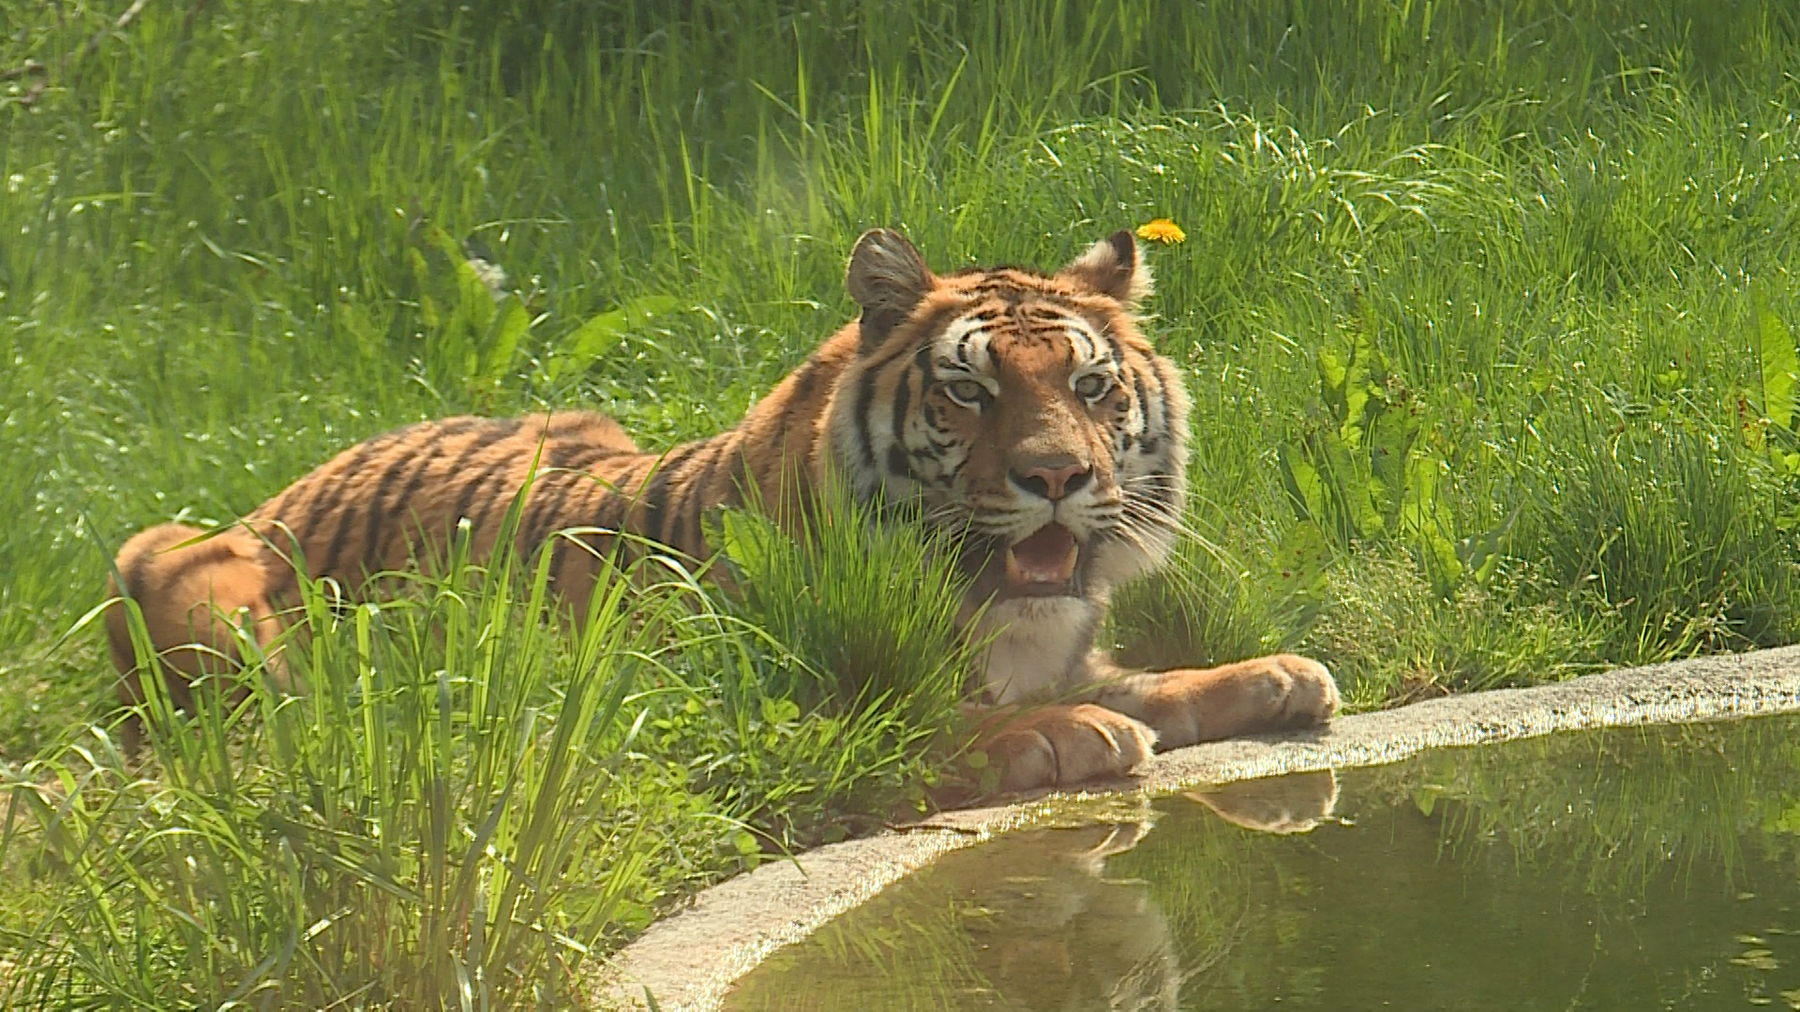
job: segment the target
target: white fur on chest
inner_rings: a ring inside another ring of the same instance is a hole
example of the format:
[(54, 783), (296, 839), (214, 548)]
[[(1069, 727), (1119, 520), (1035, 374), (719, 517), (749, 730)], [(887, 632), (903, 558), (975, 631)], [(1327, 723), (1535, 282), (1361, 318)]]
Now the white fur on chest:
[(1016, 598), (996, 603), (985, 612), (970, 633), (977, 642), (989, 642), (983, 685), (987, 698), (997, 704), (1057, 696), (1086, 679), (1086, 661), (1103, 608), (1098, 602), (1072, 597)]

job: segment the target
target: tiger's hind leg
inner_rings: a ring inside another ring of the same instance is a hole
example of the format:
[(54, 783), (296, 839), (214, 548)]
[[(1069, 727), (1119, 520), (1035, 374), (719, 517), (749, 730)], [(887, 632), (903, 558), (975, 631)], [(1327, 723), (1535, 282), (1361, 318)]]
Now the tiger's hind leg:
[[(173, 704), (191, 710), (193, 684), (204, 677), (232, 672), (240, 666), (235, 623), (245, 623), (260, 646), (269, 648), (282, 625), (271, 600), (273, 552), (255, 535), (243, 529), (226, 530), (209, 537), (196, 528), (172, 523), (149, 528), (128, 540), (115, 559), (115, 575), (109, 578), (109, 597), (130, 598), (137, 603), (157, 659), (150, 677), (162, 676)], [(125, 605), (116, 602), (105, 614), (110, 656), (120, 675), (117, 691), (124, 706), (143, 702), (143, 671), (131, 637)], [(136, 752), (140, 729), (134, 716), (121, 727), (126, 752)], [(287, 681), (277, 656), (270, 663), (279, 684)]]

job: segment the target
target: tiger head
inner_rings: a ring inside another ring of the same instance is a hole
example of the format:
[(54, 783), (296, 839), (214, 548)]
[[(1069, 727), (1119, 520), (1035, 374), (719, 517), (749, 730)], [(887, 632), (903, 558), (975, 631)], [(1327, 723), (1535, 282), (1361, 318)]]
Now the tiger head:
[(1151, 288), (1150, 274), (1129, 231), (1102, 240), (1053, 275), (1008, 266), (935, 275), (904, 236), (877, 228), (859, 239), (848, 267), (847, 288), (861, 307), (859, 351), (839, 381), (827, 418), (832, 463), (852, 476), (860, 497), (916, 503), (928, 526), (953, 534), (978, 599), (1019, 613), (1042, 613), (1060, 599), (1103, 601), (1109, 589), (1166, 561), (1184, 508), (1189, 404), (1177, 370), (1140, 335), (1136, 310)]

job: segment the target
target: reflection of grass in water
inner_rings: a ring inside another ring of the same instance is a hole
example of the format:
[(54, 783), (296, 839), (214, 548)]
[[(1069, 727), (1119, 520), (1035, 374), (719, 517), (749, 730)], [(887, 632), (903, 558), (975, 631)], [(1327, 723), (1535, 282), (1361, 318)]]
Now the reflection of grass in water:
[(1774, 851), (1789, 851), (1799, 839), (1760, 831), (1800, 792), (1800, 754), (1785, 746), (1795, 723), (1781, 718), (1734, 723), (1686, 725), (1538, 738), (1497, 748), (1432, 753), (1398, 770), (1386, 786), (1398, 804), (1409, 800), (1428, 814), (1439, 802), (1448, 806), (1443, 818), (1446, 843), (1468, 854), (1487, 836), (1503, 837), (1518, 863), (1540, 874), (1553, 874), (1591, 893), (1639, 890), (1670, 861), (1686, 876), (1699, 864), (1734, 875), (1743, 863), (1746, 838)]
[[(1142, 846), (1109, 862), (1108, 873), (1144, 878), (1180, 944), (1188, 1001), (1228, 1008), (1275, 994), (1301, 995), (1349, 972), (1344, 953), (1321, 954), (1321, 940), (1365, 936), (1370, 947), (1401, 958), (1444, 942), (1419, 933), (1441, 905), (1478, 902), (1523, 918), (1542, 915), (1529, 904), (1556, 897), (1567, 915), (1553, 930), (1568, 932), (1572, 946), (1609, 944), (1617, 924), (1601, 915), (1639, 902), (1658, 917), (1679, 909), (1688, 890), (1729, 895), (1741, 888), (1747, 864), (1792, 869), (1800, 858), (1800, 836), (1783, 827), (1800, 794), (1800, 750), (1791, 745), (1796, 723), (1791, 717), (1765, 720), (1558, 735), (1483, 748), (1432, 751), (1402, 764), (1347, 772), (1339, 810), (1357, 820), (1352, 829), (1325, 826), (1310, 838), (1260, 838), (1171, 799), (1160, 827)], [(1342, 917), (1381, 908), (1384, 897), (1418, 898), (1425, 906), (1396, 913), (1397, 923), (1344, 927)], [(1729, 944), (1739, 929), (1762, 930), (1745, 907), (1729, 927), (1689, 925), (1694, 937)], [(1645, 946), (1672, 944), (1653, 920)], [(1593, 919), (1585, 923), (1573, 911), (1592, 909)]]
[(797, 992), (809, 996), (809, 1008), (854, 1007), (868, 1000), (867, 987), (878, 981), (890, 1006), (902, 1008), (951, 1008), (955, 995), (987, 985), (977, 964), (970, 921), (984, 916), (986, 911), (963, 895), (955, 880), (946, 878), (942, 864), (925, 869), (906, 881), (905, 888), (885, 891), (847, 915), (824, 926), (804, 944), (783, 950), (766, 961), (734, 991), (729, 1007), (740, 1010), (789, 1008)]

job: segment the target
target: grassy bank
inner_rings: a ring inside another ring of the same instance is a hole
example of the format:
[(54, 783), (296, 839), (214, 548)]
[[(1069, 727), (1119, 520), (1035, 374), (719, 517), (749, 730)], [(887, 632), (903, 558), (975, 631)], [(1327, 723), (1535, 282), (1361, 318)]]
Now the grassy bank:
[[(243, 3), (148, 5), (120, 28), (124, 7), (72, 4), (0, 14), (0, 179), (0, 516), (0, 756), (16, 763), (70, 741), (97, 748), (83, 724), (106, 718), (109, 674), (92, 628), (59, 640), (99, 598), (108, 553), (132, 530), (159, 519), (229, 520), (348, 443), (422, 416), (577, 405), (606, 409), (653, 449), (724, 427), (853, 311), (840, 280), (849, 243), (871, 224), (903, 226), (934, 264), (1063, 261), (1111, 229), (1171, 216), (1189, 239), (1154, 249), (1156, 340), (1185, 367), (1195, 401), (1194, 534), (1178, 568), (1122, 600), (1113, 634), (1125, 656), (1146, 663), (1207, 663), (1283, 646), (1330, 662), (1358, 707), (1441, 691), (1548, 680), (1589, 668), (1792, 640), (1800, 620), (1795, 359), (1800, 21), (1780, 3), (1436, 2), (1012, 5), (691, 3), (673, 20), (656, 4)], [(914, 799), (942, 713), (935, 704), (874, 736), (868, 763), (828, 764), (835, 747), (792, 729), (838, 718), (791, 672), (828, 664), (808, 626), (768, 600), (732, 614), (737, 654), (775, 688), (733, 701), (731, 666), (695, 662), (674, 695), (610, 671), (623, 703), (569, 753), (664, 784), (599, 797), (595, 827), (633, 815), (705, 859), (654, 863), (614, 883), (633, 911), (739, 865), (738, 849), (856, 830)], [(467, 289), (452, 252), (470, 239), (510, 273), (509, 302)], [(852, 575), (788, 560), (837, 615), (859, 615)], [(166, 781), (94, 780), (116, 812), (149, 811)], [(386, 666), (425, 686), (451, 664), (452, 637)], [(556, 641), (524, 683), (563, 693), (577, 641)], [(730, 744), (748, 713), (814, 759)], [(316, 677), (360, 678), (348, 645)], [(301, 931), (332, 913), (296, 892)], [(683, 651), (693, 632), (673, 627), (646, 649)], [(130, 838), (101, 819), (96, 847)], [(457, 719), (450, 754), (474, 748)], [(592, 917), (569, 937), (605, 940)]]

